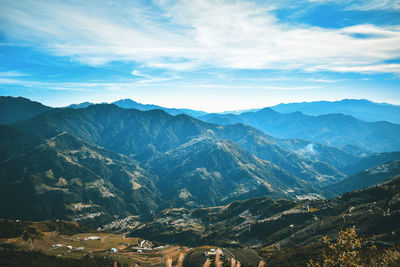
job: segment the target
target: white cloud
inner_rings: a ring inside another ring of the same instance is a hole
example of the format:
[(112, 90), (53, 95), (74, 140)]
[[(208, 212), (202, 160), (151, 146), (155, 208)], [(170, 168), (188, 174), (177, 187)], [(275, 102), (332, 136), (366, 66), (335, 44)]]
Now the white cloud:
[[(400, 57), (400, 26), (379, 27), (374, 25), (358, 25), (341, 29), (327, 29), (302, 25), (293, 26), (278, 21), (271, 11), (276, 6), (247, 1), (227, 1), (185, 0), (178, 1), (160, 0), (155, 3), (156, 7), (140, 6), (133, 1), (120, 3), (116, 1), (101, 5), (96, 1), (11, 1), (3, 0), (0, 20), (3, 21), (1, 30), (8, 38), (22, 40), (33, 44), (56, 55), (72, 57), (86, 64), (100, 65), (110, 61), (136, 61), (148, 67), (162, 68), (180, 71), (209, 67), (240, 69), (304, 69), (310, 71), (328, 70), (341, 72), (392, 73), (400, 73), (399, 64), (385, 64), (384, 61)], [(397, 2), (385, 1), (385, 6), (396, 6)], [(368, 35), (368, 38), (361, 38), (356, 35)], [(374, 1), (369, 1), (371, 9)]]
[(358, 66), (349, 66), (337, 67), (333, 68), (334, 71), (341, 72), (353, 72), (374, 73), (386, 73), (391, 72), (396, 73), (400, 73), (400, 64), (382, 64), (378, 65)]
[(295, 152), (304, 156), (311, 156), (319, 154), (317, 153), (319, 152), (314, 149), (314, 144), (312, 143), (310, 143), (305, 146), (305, 147), (300, 149), (296, 151)]

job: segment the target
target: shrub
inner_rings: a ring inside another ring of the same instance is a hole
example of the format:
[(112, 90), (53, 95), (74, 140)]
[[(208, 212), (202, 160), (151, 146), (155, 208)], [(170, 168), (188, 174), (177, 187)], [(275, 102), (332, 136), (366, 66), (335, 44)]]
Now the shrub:
[(339, 232), (336, 240), (332, 241), (326, 236), (323, 237), (323, 241), (327, 247), (323, 250), (322, 259), (318, 261), (309, 260), (307, 264), (308, 267), (334, 267), (338, 266), (343, 267), (374, 266), (391, 266), (399, 263), (400, 257), (400, 252), (395, 249), (390, 249), (379, 251), (376, 246), (356, 234), (355, 228), (349, 228)]

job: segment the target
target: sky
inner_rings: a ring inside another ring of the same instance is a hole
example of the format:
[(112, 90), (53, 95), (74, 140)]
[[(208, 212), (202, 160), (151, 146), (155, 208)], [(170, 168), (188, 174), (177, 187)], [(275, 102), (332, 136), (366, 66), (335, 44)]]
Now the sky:
[(266, 107), (281, 103), (323, 100), (333, 101), (348, 98), (400, 104), (400, 0), (264, 0), (260, 1), (224, 0), (108, 0), (100, 1), (84, 0), (0, 0), (0, 95), (21, 96), (52, 106), (58, 107), (87, 101), (97, 103), (129, 98), (145, 104), (155, 104), (166, 107), (185, 108), (215, 112)]

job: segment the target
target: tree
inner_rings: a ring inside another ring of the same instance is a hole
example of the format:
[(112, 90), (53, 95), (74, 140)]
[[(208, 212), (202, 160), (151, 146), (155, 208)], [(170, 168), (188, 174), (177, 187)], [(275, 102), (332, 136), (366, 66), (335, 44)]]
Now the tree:
[(355, 228), (349, 228), (339, 232), (336, 240), (332, 241), (326, 236), (323, 237), (323, 241), (327, 246), (323, 253), (321, 261), (314, 261), (311, 259), (306, 265), (310, 267), (334, 267), (338, 266), (342, 267), (375, 266), (390, 266), (393, 264), (399, 263), (400, 257), (400, 252), (395, 249), (384, 250), (383, 252), (379, 251), (376, 246), (356, 234)]

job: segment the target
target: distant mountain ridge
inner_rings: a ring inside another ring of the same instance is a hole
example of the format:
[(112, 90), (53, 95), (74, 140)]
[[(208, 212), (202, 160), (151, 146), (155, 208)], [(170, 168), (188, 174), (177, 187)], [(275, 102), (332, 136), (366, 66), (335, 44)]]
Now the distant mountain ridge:
[(248, 112), (237, 115), (231, 114), (208, 114), (198, 118), (208, 122), (223, 125), (238, 123), (246, 124), (261, 130), (276, 137), (286, 139), (301, 139), (336, 147), (340, 147), (348, 145), (356, 145), (365, 151), (386, 152), (400, 150), (400, 125), (382, 121), (378, 122), (365, 122), (348, 115), (338, 114), (331, 114), (316, 116), (305, 115), (299, 111), (287, 114), (281, 114), (269, 108), (265, 108), (256, 112)]
[(281, 113), (286, 114), (299, 111), (307, 115), (316, 115), (314, 116), (336, 113), (340, 113), (352, 116), (358, 119), (369, 122), (384, 121), (400, 124), (400, 105), (393, 105), (385, 103), (377, 103), (364, 99), (344, 99), (344, 100), (329, 102), (331, 101), (322, 101), (280, 104), (269, 108)]
[(81, 102), (83, 103), (76, 104), (72, 104), (68, 106), (64, 107), (67, 108), (71, 108), (75, 109), (86, 108), (92, 105), (94, 105), (94, 103), (88, 102)]
[[(122, 108), (129, 109), (136, 109), (144, 111), (159, 109), (163, 110), (172, 115), (186, 114), (193, 117), (203, 116), (203, 115), (207, 114), (206, 112), (189, 109), (166, 108), (157, 105), (149, 104), (142, 104), (137, 102), (130, 99), (123, 99), (110, 103)], [(86, 102), (82, 102), (84, 103), (76, 104), (72, 104), (66, 107), (67, 108), (75, 108), (73, 109), (85, 108), (92, 105), (96, 105), (94, 103)], [(100, 103), (103, 104), (107, 104), (105, 103)]]

